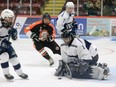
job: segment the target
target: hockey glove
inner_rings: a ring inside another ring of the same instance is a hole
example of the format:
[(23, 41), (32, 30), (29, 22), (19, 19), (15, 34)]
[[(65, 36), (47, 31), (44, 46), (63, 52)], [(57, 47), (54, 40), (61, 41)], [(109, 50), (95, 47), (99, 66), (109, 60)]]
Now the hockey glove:
[(72, 31), (73, 27), (75, 29), (77, 29), (77, 23), (78, 22), (74, 21), (70, 23), (65, 23), (64, 25), (64, 29), (61, 30), (61, 32), (68, 31)]
[(8, 49), (11, 43), (12, 42), (7, 41), (9, 40), (4, 39), (1, 43), (1, 44), (2, 49)]
[(61, 31), (61, 32), (65, 33), (63, 32), (71, 31), (72, 27), (72, 26), (69, 25), (71, 24), (66, 23), (65, 22), (64, 27)]
[(72, 24), (73, 27), (77, 27), (77, 22), (75, 21), (73, 21)]
[(53, 40), (52, 35), (51, 35), (49, 36), (48, 36), (47, 40), (48, 42), (52, 42)]
[(31, 37), (33, 41), (39, 42), (39, 37), (34, 33), (32, 33), (30, 37), (30, 39)]
[(18, 33), (16, 29), (15, 28), (11, 28), (8, 32), (8, 33), (13, 40), (16, 40), (17, 39), (17, 35)]
[(73, 27), (72, 23), (65, 23), (64, 26), (65, 29), (69, 30), (73, 28)]

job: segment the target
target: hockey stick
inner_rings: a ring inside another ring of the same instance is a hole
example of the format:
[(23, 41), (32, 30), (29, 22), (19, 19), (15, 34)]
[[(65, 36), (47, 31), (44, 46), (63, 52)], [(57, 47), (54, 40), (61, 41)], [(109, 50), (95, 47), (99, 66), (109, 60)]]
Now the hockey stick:
[(66, 73), (63, 74), (67, 77), (67, 78), (72, 79), (72, 73), (68, 65), (69, 64), (65, 64)]
[(22, 0), (19, 1), (19, 5), (15, 10), (15, 17), (14, 22), (12, 26), (13, 27), (15, 23), (17, 16), (19, 12), (20, 7), (21, 9), (22, 4)]

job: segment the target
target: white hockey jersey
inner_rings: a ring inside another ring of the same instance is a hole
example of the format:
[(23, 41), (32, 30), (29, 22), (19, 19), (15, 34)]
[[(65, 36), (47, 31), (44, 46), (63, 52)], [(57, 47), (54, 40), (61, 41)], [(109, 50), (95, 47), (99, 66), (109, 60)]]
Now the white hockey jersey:
[(10, 30), (3, 27), (0, 27), (0, 44), (3, 39), (9, 40), (9, 37), (8, 30)]
[(90, 53), (80, 40), (78, 38), (74, 38), (74, 39), (70, 46), (66, 45), (65, 43), (61, 44), (61, 54), (63, 61), (67, 63), (71, 61), (72, 59), (73, 58), (78, 57), (80, 59), (91, 60), (92, 58)]
[(67, 11), (64, 11), (58, 15), (58, 21), (57, 19), (56, 29), (58, 30), (58, 34), (62, 34), (61, 30), (64, 28), (64, 24), (67, 23), (71, 23), (73, 20), (74, 14), (71, 14), (71, 16), (68, 12), (67, 14)]
[(92, 57), (96, 56), (98, 54), (97, 49), (95, 45), (91, 43), (86, 40), (79, 38), (78, 38), (89, 51)]

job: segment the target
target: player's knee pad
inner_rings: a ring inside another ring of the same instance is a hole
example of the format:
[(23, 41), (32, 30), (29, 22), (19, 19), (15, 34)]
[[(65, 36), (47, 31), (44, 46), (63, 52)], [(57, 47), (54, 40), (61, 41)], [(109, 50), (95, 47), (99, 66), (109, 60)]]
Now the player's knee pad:
[(17, 57), (12, 57), (14, 58), (9, 59), (10, 62), (13, 66), (19, 64), (19, 61)]
[(5, 52), (0, 55), (1, 63), (3, 63), (9, 61), (9, 57), (7, 52)]

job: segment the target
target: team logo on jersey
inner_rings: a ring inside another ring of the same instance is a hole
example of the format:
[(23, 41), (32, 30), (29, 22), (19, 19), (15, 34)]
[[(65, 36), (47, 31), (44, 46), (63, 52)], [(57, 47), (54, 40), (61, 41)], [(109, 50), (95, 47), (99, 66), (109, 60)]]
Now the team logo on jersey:
[(46, 30), (41, 30), (39, 35), (39, 39), (40, 37), (42, 41), (48, 40), (47, 39), (49, 35), (48, 31)]

